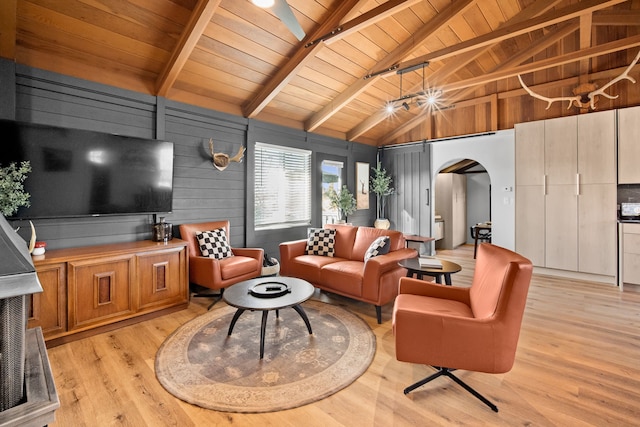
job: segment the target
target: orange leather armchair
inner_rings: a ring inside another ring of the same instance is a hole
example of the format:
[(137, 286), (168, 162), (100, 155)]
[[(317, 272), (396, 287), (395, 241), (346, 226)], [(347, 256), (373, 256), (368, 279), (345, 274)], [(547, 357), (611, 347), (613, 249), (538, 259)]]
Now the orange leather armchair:
[(195, 297), (219, 297), (210, 304), (209, 309), (220, 299), (225, 288), (239, 282), (261, 276), (264, 250), (257, 248), (231, 248), (234, 256), (221, 259), (203, 257), (196, 236), (196, 232), (216, 230), (223, 227), (230, 245), (230, 225), (228, 220), (190, 224), (183, 224), (179, 226), (181, 238), (188, 243), (189, 265), (189, 277), (190, 283), (214, 290), (220, 290), (220, 294), (202, 293), (196, 293)]
[(504, 373), (510, 371), (513, 365), (533, 267), (529, 260), (511, 251), (485, 242), (479, 246), (473, 281), (470, 288), (444, 286), (411, 278), (400, 278), (399, 296), (394, 301), (393, 321), (396, 349), (396, 358), (401, 361), (431, 365), (437, 370), (434, 374), (404, 389), (406, 394), (440, 376), (448, 376), (496, 412), (498, 408), (451, 372), (457, 369), (488, 373)]

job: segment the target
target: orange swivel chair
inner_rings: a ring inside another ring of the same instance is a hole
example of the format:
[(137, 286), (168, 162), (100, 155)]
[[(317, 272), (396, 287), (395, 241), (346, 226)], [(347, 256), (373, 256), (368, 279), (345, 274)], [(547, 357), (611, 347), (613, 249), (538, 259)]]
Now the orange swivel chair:
[(215, 297), (213, 302), (209, 305), (209, 309), (221, 298), (225, 288), (239, 282), (260, 276), (263, 264), (263, 249), (255, 248), (229, 248), (234, 255), (219, 259), (203, 256), (196, 236), (197, 232), (211, 231), (223, 228), (230, 243), (229, 235), (230, 227), (229, 220), (221, 221), (187, 224), (183, 224), (179, 226), (181, 238), (188, 242), (189, 264), (189, 280), (191, 284), (214, 290), (220, 290), (220, 294), (204, 293), (196, 293), (193, 297)]
[(533, 267), (529, 260), (511, 251), (485, 242), (479, 246), (473, 281), (470, 288), (444, 286), (411, 278), (400, 278), (399, 293), (394, 303), (393, 316), (393, 331), (395, 336), (396, 358), (401, 361), (430, 365), (437, 370), (434, 374), (406, 388), (405, 394), (443, 375), (452, 379), (497, 413), (499, 408), (453, 374), (456, 369), (488, 373), (504, 373), (510, 371), (513, 365)]

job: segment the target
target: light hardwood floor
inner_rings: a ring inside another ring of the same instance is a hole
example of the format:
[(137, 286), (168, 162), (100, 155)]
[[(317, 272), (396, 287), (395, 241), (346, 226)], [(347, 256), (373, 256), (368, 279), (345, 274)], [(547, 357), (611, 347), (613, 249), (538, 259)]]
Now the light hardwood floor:
[[(50, 349), (49, 354), (61, 403), (54, 426), (330, 426), (422, 426), (445, 425), (625, 426), (640, 425), (640, 291), (628, 286), (621, 292), (614, 286), (533, 274), (515, 365), (509, 373), (499, 375), (459, 372), (459, 376), (498, 405), (500, 412), (495, 413), (447, 378), (441, 378), (405, 396), (402, 391), (408, 385), (430, 374), (432, 368), (395, 361), (390, 305), (383, 308), (383, 324), (377, 325), (373, 306), (317, 291), (315, 298), (343, 305), (363, 318), (376, 334), (378, 351), (367, 372), (345, 389), (321, 401), (295, 409), (268, 414), (245, 414), (223, 413), (198, 408), (174, 398), (157, 382), (154, 372), (155, 353), (165, 338), (183, 323), (206, 311), (207, 300), (194, 299), (186, 310)], [(470, 284), (474, 265), (472, 245), (452, 251), (440, 251), (439, 255), (462, 265), (464, 270), (452, 276), (454, 286)], [(219, 309), (224, 303), (218, 303), (213, 309)]]

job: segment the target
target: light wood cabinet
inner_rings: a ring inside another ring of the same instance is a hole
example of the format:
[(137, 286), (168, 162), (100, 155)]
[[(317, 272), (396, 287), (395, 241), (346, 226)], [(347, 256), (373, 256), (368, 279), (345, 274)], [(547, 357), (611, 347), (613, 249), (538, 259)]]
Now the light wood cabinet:
[(615, 154), (616, 130), (615, 111), (600, 112), (516, 125), (516, 251), (528, 257), (536, 266), (610, 276), (616, 275), (616, 167)]
[(622, 282), (630, 284), (640, 284), (640, 224), (623, 223), (622, 226)]
[(628, 108), (618, 110), (618, 180), (619, 184), (640, 184), (640, 167), (638, 167), (638, 159), (640, 159), (640, 122), (640, 106), (636, 107)]
[(515, 234), (515, 248), (517, 252), (522, 254), (530, 259), (535, 266), (545, 266), (545, 200), (546, 196), (545, 177), (544, 147), (545, 143), (544, 120), (519, 124), (515, 126), (516, 144), (515, 156), (516, 192), (515, 221), (516, 225)]
[(188, 278), (188, 262), (186, 242), (176, 239), (167, 243), (144, 241), (55, 250), (48, 251), (42, 256), (32, 257), (44, 292), (32, 296), (29, 327), (42, 326), (45, 339), (49, 341), (68, 337), (81, 332), (99, 331), (117, 322), (130, 322), (140, 320), (143, 315), (185, 308), (189, 301)]

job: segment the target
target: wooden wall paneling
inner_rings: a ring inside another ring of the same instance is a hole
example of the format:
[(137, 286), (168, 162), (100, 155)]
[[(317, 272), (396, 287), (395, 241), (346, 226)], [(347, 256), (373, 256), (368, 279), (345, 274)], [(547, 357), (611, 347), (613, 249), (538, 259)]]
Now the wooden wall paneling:
[(391, 228), (407, 233), (425, 236), (431, 236), (431, 226), (432, 210), (429, 204), (430, 192), (430, 156), (428, 148), (425, 143), (415, 143), (408, 146), (383, 148), (381, 152), (382, 165), (393, 177), (393, 186), (395, 190), (393, 194), (387, 198), (386, 214), (391, 223)]
[(16, 95), (15, 86), (16, 76), (15, 72), (16, 66), (15, 62), (0, 57), (0, 81), (4, 82), (0, 86), (0, 112), (0, 118), (5, 119), (14, 120), (16, 112)]
[(244, 245), (245, 214), (246, 158), (240, 163), (234, 163), (224, 171), (219, 171), (213, 166), (208, 142), (211, 137), (214, 142), (214, 151), (235, 154), (241, 146), (245, 146), (246, 134), (246, 121), (237, 119), (226, 122), (227, 115), (222, 114), (218, 115), (206, 110), (180, 105), (168, 100), (166, 110), (166, 139), (175, 143), (174, 173), (174, 208), (172, 214), (166, 217), (176, 226), (181, 223), (228, 219), (231, 225), (230, 238), (232, 246), (240, 247)]

